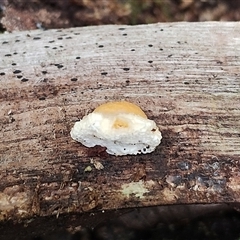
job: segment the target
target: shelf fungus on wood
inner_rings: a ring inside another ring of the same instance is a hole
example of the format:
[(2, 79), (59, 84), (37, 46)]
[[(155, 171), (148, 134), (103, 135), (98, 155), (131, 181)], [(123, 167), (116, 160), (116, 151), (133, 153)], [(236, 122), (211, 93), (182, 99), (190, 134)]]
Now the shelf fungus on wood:
[(110, 102), (103, 104), (96, 108), (93, 112), (86, 116), (84, 116), (82, 120), (76, 122), (70, 133), (72, 138), (77, 141), (82, 143), (84, 146), (91, 147), (98, 146), (106, 147), (106, 152), (110, 154), (118, 156), (125, 155), (133, 155), (149, 153), (155, 150), (155, 149), (160, 143), (162, 138), (161, 133), (153, 120), (149, 120), (146, 115), (141, 109), (141, 108), (134, 104), (126, 101), (121, 101), (119, 102)]

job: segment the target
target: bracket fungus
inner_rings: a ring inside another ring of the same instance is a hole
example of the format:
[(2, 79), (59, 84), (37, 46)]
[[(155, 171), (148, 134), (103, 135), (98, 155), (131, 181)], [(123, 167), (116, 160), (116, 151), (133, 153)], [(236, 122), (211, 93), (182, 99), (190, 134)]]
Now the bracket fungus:
[(99, 106), (91, 113), (86, 116), (84, 116), (82, 120), (76, 122), (70, 133), (71, 137), (75, 140), (82, 143), (85, 147), (93, 147), (98, 145), (106, 148), (107, 153), (118, 156), (131, 154), (130, 155), (144, 154), (152, 152), (160, 143), (162, 138), (161, 133), (153, 120), (149, 120), (146, 115), (141, 109), (141, 108), (134, 104), (126, 101), (122, 101), (118, 102), (109, 102)]

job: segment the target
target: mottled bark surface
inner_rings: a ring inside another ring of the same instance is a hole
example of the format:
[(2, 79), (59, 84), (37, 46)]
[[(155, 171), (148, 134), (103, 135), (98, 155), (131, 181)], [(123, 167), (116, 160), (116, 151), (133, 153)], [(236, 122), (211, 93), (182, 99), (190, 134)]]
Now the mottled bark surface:
[[(104, 26), (42, 31), (40, 30), (0, 35), (0, 199), (1, 219), (20, 219), (24, 217), (57, 215), (63, 213), (79, 213), (91, 210), (113, 209), (168, 204), (239, 202), (240, 198), (239, 166), (240, 152), (240, 78), (240, 27), (239, 23), (207, 23), (174, 23), (132, 26)], [(153, 154), (118, 157), (94, 153), (71, 139), (69, 133), (73, 124), (100, 104), (111, 100), (127, 100), (137, 104), (145, 111), (149, 118), (155, 120), (163, 135), (162, 143)], [(94, 167), (93, 161), (101, 163), (104, 167), (101, 171)]]

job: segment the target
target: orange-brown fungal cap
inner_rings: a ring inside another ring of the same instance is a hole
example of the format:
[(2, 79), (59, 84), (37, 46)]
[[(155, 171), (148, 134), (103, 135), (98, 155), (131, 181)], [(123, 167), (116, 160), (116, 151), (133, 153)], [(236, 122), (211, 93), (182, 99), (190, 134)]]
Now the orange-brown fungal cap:
[(105, 103), (97, 107), (93, 112), (99, 113), (114, 114), (122, 113), (131, 114), (135, 114), (144, 118), (147, 118), (146, 114), (143, 112), (141, 108), (134, 104), (126, 101), (121, 101), (119, 102), (111, 102)]

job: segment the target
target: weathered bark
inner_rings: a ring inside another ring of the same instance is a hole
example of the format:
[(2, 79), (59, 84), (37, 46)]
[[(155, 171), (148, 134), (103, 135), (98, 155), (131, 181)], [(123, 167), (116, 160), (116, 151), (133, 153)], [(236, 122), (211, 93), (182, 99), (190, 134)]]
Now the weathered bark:
[[(0, 219), (21, 218), (35, 215), (46, 216), (63, 213), (80, 212), (96, 209), (109, 209), (182, 203), (203, 203), (240, 202), (240, 177), (239, 173), (240, 147), (239, 137), (240, 133), (240, 27), (239, 23), (213, 23), (172, 23), (135, 26), (104, 26), (42, 31), (19, 32), (0, 35), (0, 157), (1, 164), (0, 169)], [(162, 143), (152, 154), (122, 157), (90, 155), (87, 148), (72, 140), (69, 134), (71, 128), (75, 122), (103, 102), (123, 99), (136, 103), (145, 111), (149, 118), (155, 120), (163, 135)], [(102, 162), (104, 169), (98, 171), (90, 160)], [(88, 166), (92, 167), (92, 171), (85, 171)]]

